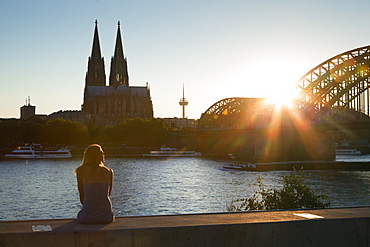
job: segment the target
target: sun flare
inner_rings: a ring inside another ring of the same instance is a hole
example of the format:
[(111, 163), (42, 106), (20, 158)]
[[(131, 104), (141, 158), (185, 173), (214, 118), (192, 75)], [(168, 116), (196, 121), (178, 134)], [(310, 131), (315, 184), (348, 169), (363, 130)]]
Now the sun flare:
[(288, 108), (292, 108), (293, 106), (293, 98), (287, 97), (270, 97), (266, 99), (266, 103), (268, 104), (272, 104), (276, 107), (274, 108), (281, 109), (283, 107)]
[(268, 103), (277, 105), (275, 107), (292, 107), (293, 105), (292, 100), (297, 97), (296, 83), (302, 75), (303, 76), (308, 69), (306, 65), (296, 62), (296, 59), (272, 59), (268, 60), (254, 61), (253, 65), (245, 65), (245, 70), (241, 73), (235, 75), (232, 79), (239, 89), (238, 93), (241, 97), (262, 98), (266, 98)]

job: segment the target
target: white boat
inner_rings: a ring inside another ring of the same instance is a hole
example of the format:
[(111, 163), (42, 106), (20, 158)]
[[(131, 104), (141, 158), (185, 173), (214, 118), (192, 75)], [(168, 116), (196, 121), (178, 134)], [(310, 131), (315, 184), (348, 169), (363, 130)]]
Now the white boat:
[(240, 163), (236, 161), (236, 157), (232, 154), (229, 154), (229, 156), (232, 160), (233, 158), (234, 163), (228, 163), (223, 165), (222, 167), (225, 169), (242, 170), (252, 169), (256, 168), (256, 165), (251, 163)]
[(150, 153), (148, 154), (141, 154), (145, 157), (192, 157), (201, 156), (201, 154), (200, 152), (192, 151), (185, 151), (174, 148), (162, 147), (164, 148), (160, 148), (160, 150), (150, 151)]
[(335, 154), (338, 155), (361, 155), (361, 151), (359, 151), (355, 149), (335, 149)]
[(223, 167), (224, 169), (241, 170), (255, 169), (256, 168), (256, 164), (248, 163), (242, 163), (234, 164), (236, 163), (232, 163), (228, 164), (224, 164)]
[(37, 144), (33, 144), (35, 145), (18, 147), (18, 149), (14, 150), (9, 154), (4, 155), (5, 158), (22, 159), (56, 159), (71, 158), (72, 156), (69, 150), (65, 148), (57, 149), (59, 150), (43, 150), (41, 146), (42, 145)]

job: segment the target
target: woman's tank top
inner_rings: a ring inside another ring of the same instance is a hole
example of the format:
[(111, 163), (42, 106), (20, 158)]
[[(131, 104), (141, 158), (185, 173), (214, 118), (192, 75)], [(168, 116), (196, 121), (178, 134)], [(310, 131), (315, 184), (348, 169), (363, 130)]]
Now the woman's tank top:
[(83, 185), (84, 193), (84, 199), (82, 208), (77, 216), (77, 220), (79, 223), (92, 224), (98, 224), (111, 223), (114, 219), (114, 214), (112, 210), (112, 204), (109, 197), (108, 193), (109, 189), (109, 184), (103, 183), (89, 183)]

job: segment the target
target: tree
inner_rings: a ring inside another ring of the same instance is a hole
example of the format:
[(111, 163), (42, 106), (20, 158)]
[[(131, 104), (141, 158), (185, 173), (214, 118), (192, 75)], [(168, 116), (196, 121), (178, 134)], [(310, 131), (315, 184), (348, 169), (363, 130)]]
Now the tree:
[(309, 178), (304, 173), (302, 169), (298, 175), (296, 171), (294, 171), (284, 177), (284, 185), (281, 190), (273, 189), (266, 189), (262, 182), (260, 177), (258, 175), (257, 180), (259, 189), (255, 191), (252, 197), (232, 200), (231, 204), (227, 206), (228, 211), (240, 211), (259, 210), (282, 209), (318, 208), (324, 208), (330, 206), (330, 202), (325, 194), (316, 195), (308, 186), (305, 182)]
[(39, 143), (40, 141), (40, 132), (43, 126), (42, 124), (31, 120), (27, 120), (25, 121), (21, 121), (20, 124), (20, 128), (19, 133), (23, 142), (26, 143)]
[(103, 128), (102, 126), (99, 126), (92, 122), (90, 124), (89, 122), (87, 129), (88, 129), (89, 137), (89, 143), (98, 143), (99, 137), (100, 134)]
[(117, 125), (110, 127), (106, 127), (102, 128), (99, 134), (99, 141), (104, 142), (112, 142), (116, 144), (127, 144), (131, 146), (154, 146), (163, 144), (167, 140), (168, 136), (168, 129), (165, 124), (163, 120), (154, 118), (150, 119), (135, 118), (133, 119), (127, 119), (123, 122)]
[(87, 129), (85, 125), (79, 122), (74, 122), (67, 120), (55, 118), (47, 121), (42, 130), (43, 141), (52, 144), (67, 144), (88, 143), (88, 133)]
[(22, 142), (21, 131), (20, 132), (21, 127), (20, 120), (16, 119), (7, 119), (9, 120), (4, 120), (0, 122), (0, 141), (1, 145), (13, 145), (18, 144)]
[(104, 126), (106, 127), (101, 127), (98, 134), (97, 141), (95, 142), (100, 143), (104, 143), (115, 142), (116, 136), (113, 129), (115, 127), (108, 126)]

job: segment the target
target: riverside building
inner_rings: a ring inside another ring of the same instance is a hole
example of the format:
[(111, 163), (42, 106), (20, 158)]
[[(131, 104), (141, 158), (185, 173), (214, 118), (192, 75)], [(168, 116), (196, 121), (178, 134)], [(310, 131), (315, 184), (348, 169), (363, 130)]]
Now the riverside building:
[(129, 83), (127, 60), (124, 55), (120, 29), (120, 21), (118, 24), (115, 48), (114, 49), (114, 54), (111, 59), (109, 81), (109, 86), (106, 85), (106, 78), (104, 60), (101, 53), (97, 23), (95, 20), (95, 30), (93, 40), (91, 56), (88, 59), (88, 66), (85, 79), (85, 84), (82, 108), (81, 110), (71, 110), (54, 112), (49, 115), (41, 115), (35, 113), (37, 107), (30, 105), (29, 101), (25, 105), (20, 108), (21, 115), (21, 119), (27, 119), (34, 116), (41, 117), (45, 119), (58, 118), (74, 121), (82, 122), (86, 125), (93, 123), (100, 126), (115, 125), (129, 118), (153, 118), (153, 107), (151, 99), (149, 86), (130, 86)]
[(106, 76), (104, 66), (104, 59), (101, 54), (97, 23), (95, 20), (95, 29), (91, 55), (88, 60), (88, 66), (85, 81), (84, 98), (82, 107), (82, 111), (88, 113), (91, 121), (99, 125), (114, 125), (119, 123), (128, 118), (153, 118), (153, 107), (150, 94), (150, 90), (148, 86), (129, 86), (129, 80), (127, 60), (124, 56), (120, 28), (120, 21), (118, 24), (114, 55), (111, 59), (109, 81), (109, 86), (106, 85)]

